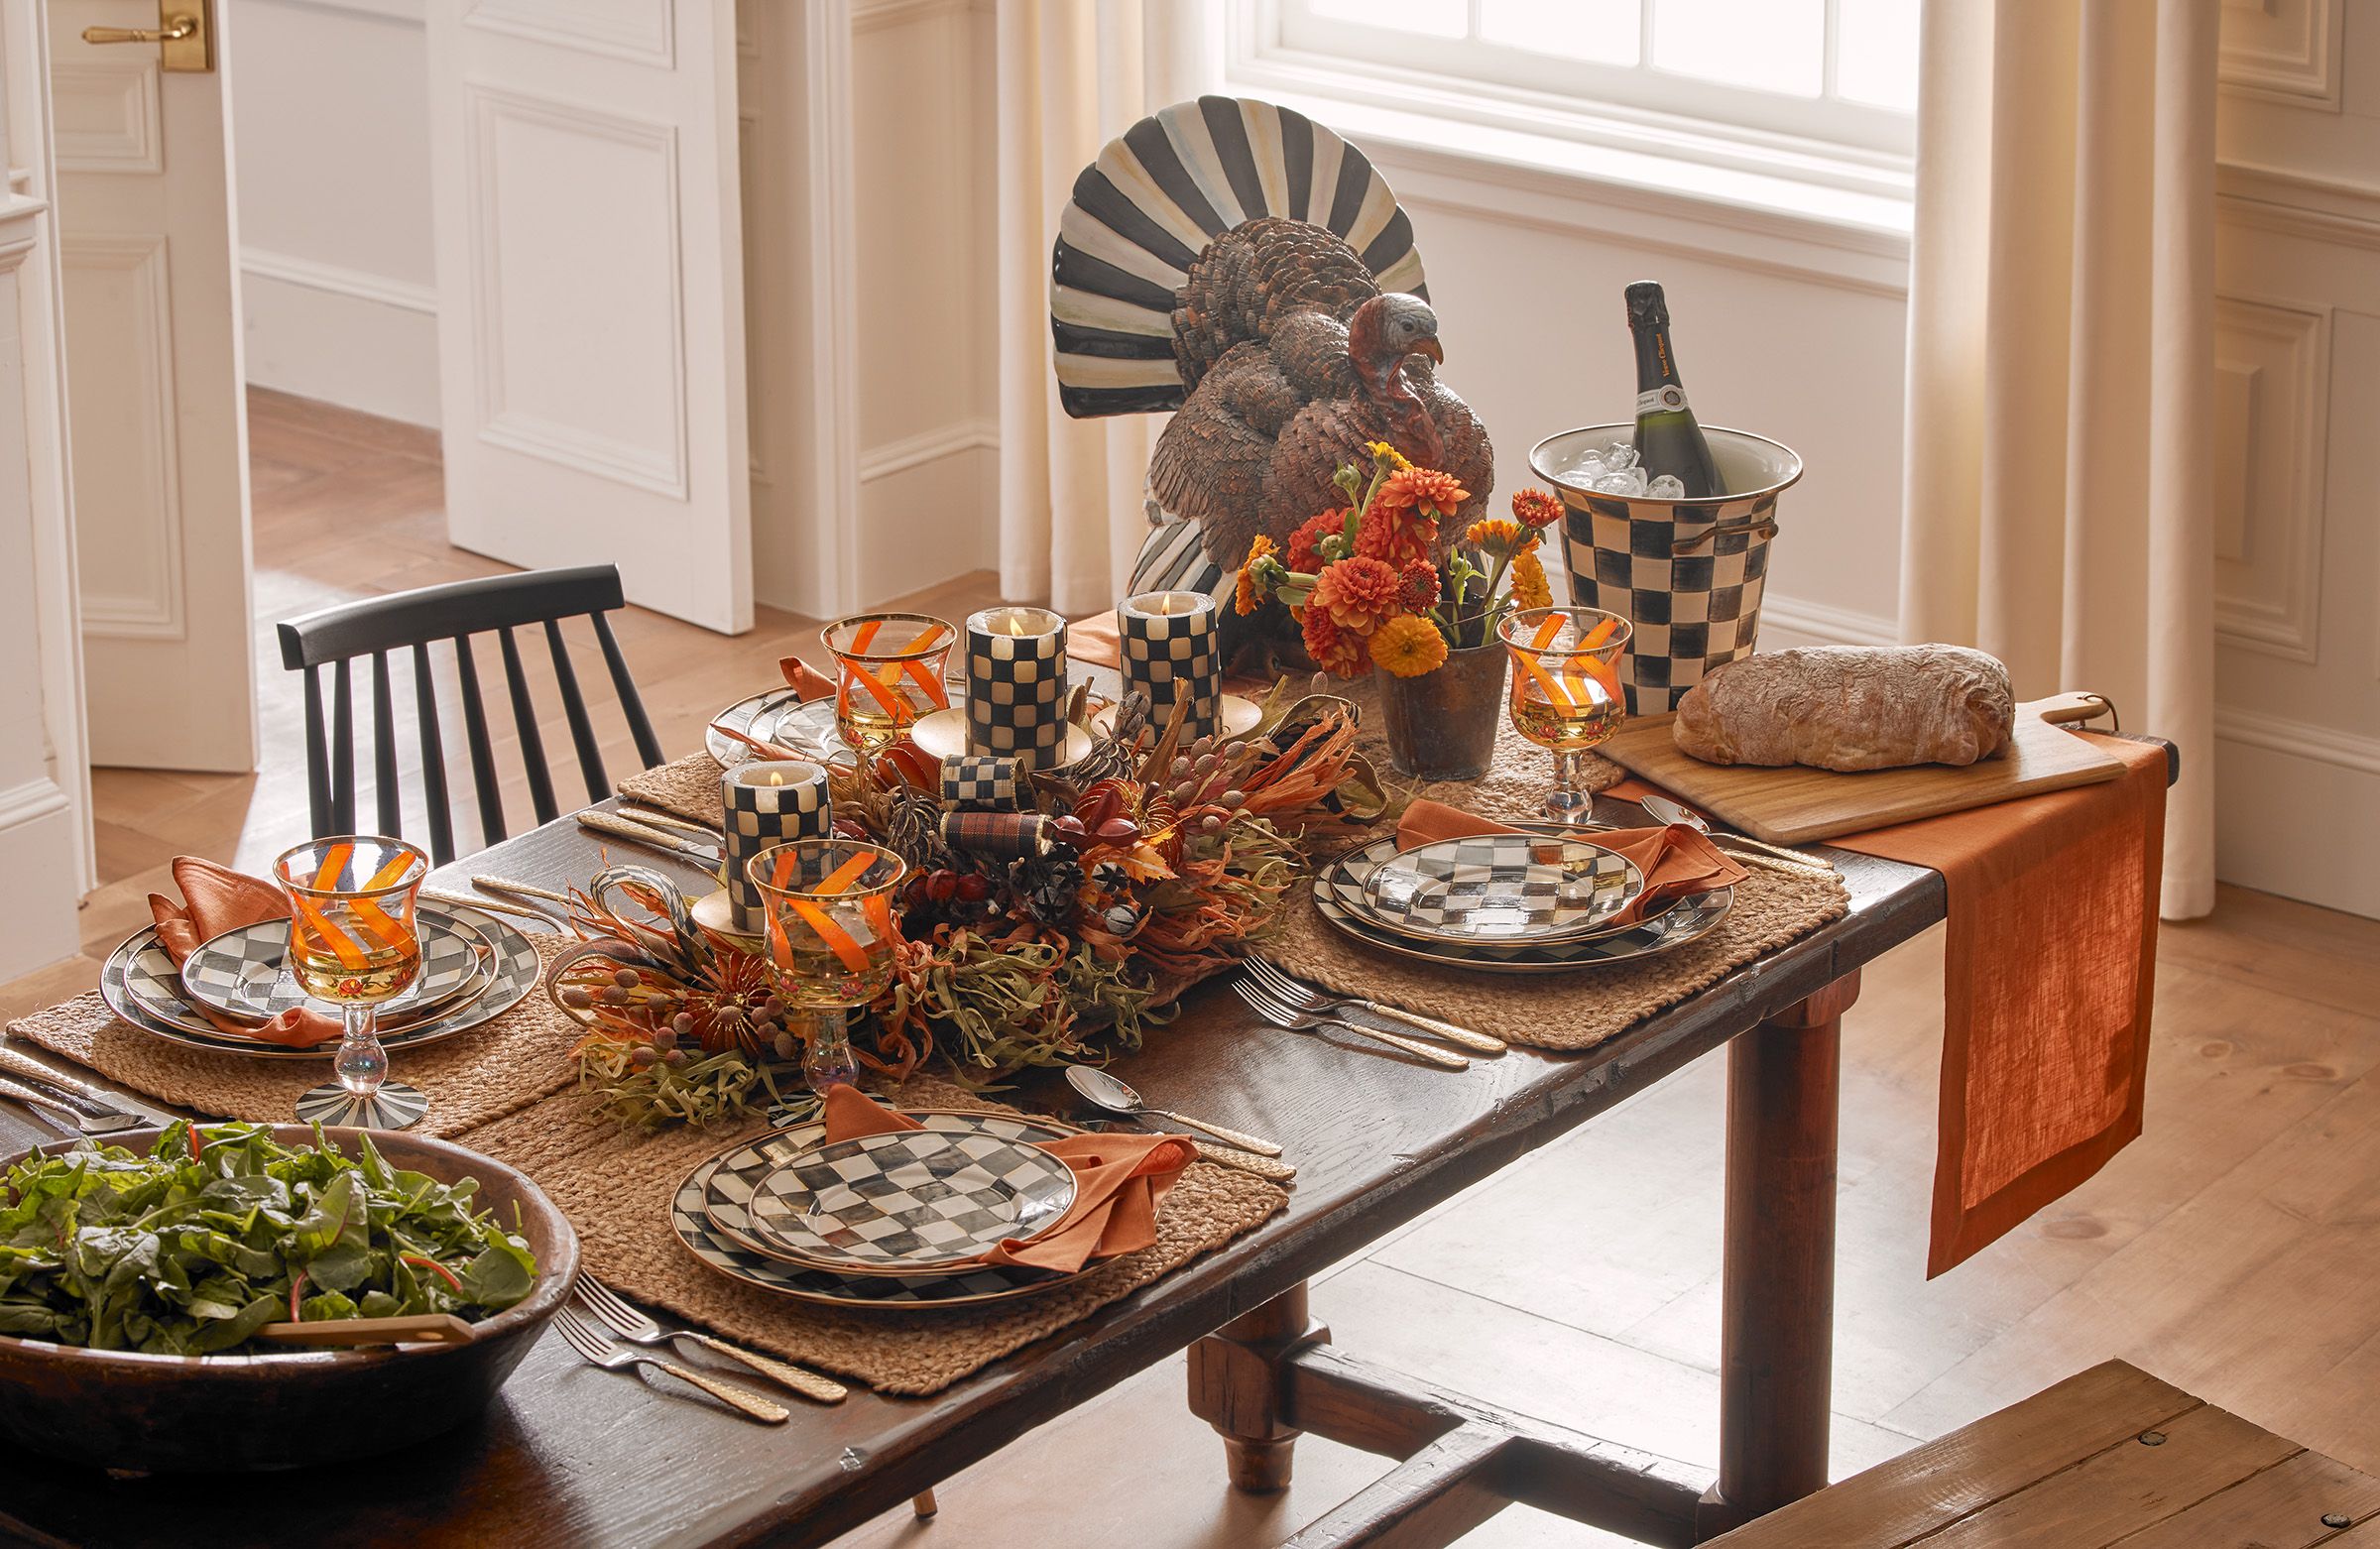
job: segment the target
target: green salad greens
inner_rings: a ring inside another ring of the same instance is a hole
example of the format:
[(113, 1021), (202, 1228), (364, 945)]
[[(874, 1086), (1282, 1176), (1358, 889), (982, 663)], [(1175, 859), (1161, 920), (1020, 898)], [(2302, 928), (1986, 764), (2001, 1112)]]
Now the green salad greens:
[(286, 1147), (259, 1125), (178, 1123), (166, 1130), (146, 1158), (109, 1145), (26, 1157), (0, 1174), (0, 1333), (98, 1349), (179, 1355), (234, 1353), (266, 1322), (448, 1313), (474, 1321), (516, 1304), (531, 1292), (538, 1267), (525, 1240), (473, 1207), (476, 1179), (447, 1183), (389, 1165), (365, 1136), (352, 1159), (316, 1135), (312, 1145)]

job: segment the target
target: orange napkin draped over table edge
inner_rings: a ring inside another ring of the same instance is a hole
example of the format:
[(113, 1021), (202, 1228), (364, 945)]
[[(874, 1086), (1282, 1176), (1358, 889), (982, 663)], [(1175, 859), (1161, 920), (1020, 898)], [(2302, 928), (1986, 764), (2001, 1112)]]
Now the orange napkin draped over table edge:
[[(198, 946), (220, 934), (265, 920), (288, 918), (292, 911), (288, 897), (278, 886), (199, 858), (178, 857), (172, 864), (172, 874), (184, 901), (179, 904), (163, 894), (151, 894), (148, 898), (160, 942), (178, 968)], [(341, 1022), (303, 1008), (293, 1008), (265, 1023), (253, 1024), (230, 1018), (192, 1003), (192, 1007), (227, 1035), (298, 1048), (310, 1047), (343, 1035)]]
[[(2141, 1132), (2153, 1002), (2167, 770), (2163, 746), (2079, 731), (2126, 767), (2115, 779), (1831, 839), (1829, 845), (1938, 871), (1947, 883), (1945, 1024), (1928, 1277), (1956, 1266), (2084, 1181)], [(1069, 654), (1087, 662), (1116, 664), (1113, 614), (1069, 623)], [(1630, 777), (1605, 793), (1625, 800), (1656, 788)]]
[[(1060, 1158), (1075, 1176), (1076, 1198), (1055, 1226), (1026, 1242), (1008, 1241), (978, 1258), (980, 1262), (1073, 1272), (1094, 1258), (1110, 1258), (1148, 1248), (1156, 1242), (1155, 1216), (1166, 1195), (1197, 1154), (1191, 1142), (1176, 1135), (1089, 1132), (1048, 1142), (1041, 1147)], [(922, 1129), (915, 1121), (880, 1105), (856, 1088), (839, 1084), (831, 1087), (824, 1098), (825, 1141), (832, 1143), (884, 1132)]]

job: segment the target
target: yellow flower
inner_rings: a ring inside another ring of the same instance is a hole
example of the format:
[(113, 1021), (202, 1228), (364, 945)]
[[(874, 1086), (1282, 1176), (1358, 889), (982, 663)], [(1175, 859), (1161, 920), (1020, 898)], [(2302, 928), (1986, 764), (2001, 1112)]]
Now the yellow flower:
[(1465, 541), (1489, 553), (1499, 553), (1509, 551), (1521, 540), (1521, 532), (1517, 523), (1507, 519), (1483, 519), (1472, 524), (1465, 532)]
[(1542, 562), (1533, 550), (1525, 549), (1514, 557), (1511, 564), (1511, 594), (1520, 607), (1529, 609), (1550, 607), (1552, 603), (1550, 585)]
[(1235, 590), (1235, 612), (1243, 616), (1253, 613), (1260, 605), (1262, 599), (1257, 595), (1255, 572), (1258, 562), (1273, 551), (1273, 543), (1269, 536), (1259, 534), (1252, 540), (1245, 563), (1238, 573)]
[(1437, 628), (1430, 621), (1407, 613), (1390, 619), (1376, 629), (1368, 642), (1373, 661), (1397, 677), (1411, 677), (1425, 674), (1438, 668), (1446, 659), (1447, 648)]
[(1392, 473), (1408, 469), (1413, 465), (1390, 444), (1378, 441), (1366, 443), (1381, 472)]

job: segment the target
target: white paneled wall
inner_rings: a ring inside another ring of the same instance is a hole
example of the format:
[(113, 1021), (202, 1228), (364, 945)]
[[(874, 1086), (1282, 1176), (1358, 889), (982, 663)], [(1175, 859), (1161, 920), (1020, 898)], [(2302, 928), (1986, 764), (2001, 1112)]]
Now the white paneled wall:
[(438, 422), (438, 370), (429, 184), (429, 130), (421, 0), (237, 0), (240, 10), (233, 74), (234, 143), (249, 380), (257, 384), (423, 425)]

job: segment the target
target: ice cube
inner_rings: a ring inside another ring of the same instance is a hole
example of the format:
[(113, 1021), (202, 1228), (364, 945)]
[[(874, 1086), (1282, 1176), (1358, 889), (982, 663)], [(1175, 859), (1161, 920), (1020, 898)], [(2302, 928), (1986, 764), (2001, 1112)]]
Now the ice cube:
[(1673, 475), (1663, 474), (1652, 479), (1648, 487), (1648, 494), (1655, 499), (1682, 499), (1685, 495), (1685, 489), (1681, 479)]
[(1613, 442), (1603, 452), (1602, 459), (1606, 470), (1614, 472), (1627, 469), (1637, 464), (1637, 453), (1631, 444), (1626, 442)]
[(1630, 468), (1625, 470), (1605, 474), (1593, 480), (1590, 487), (1598, 492), (1632, 497), (1643, 497), (1647, 492), (1646, 482), (1640, 469)]
[(1607, 471), (1602, 453), (1591, 450), (1580, 455), (1577, 460), (1560, 471), (1560, 477), (1574, 484), (1585, 484)]

